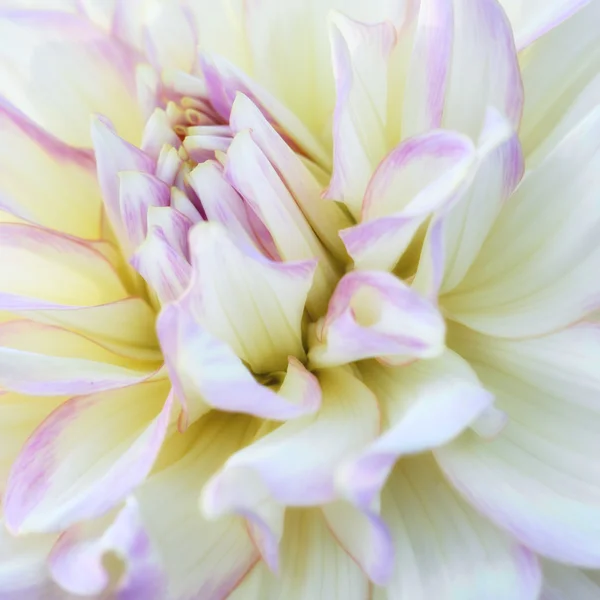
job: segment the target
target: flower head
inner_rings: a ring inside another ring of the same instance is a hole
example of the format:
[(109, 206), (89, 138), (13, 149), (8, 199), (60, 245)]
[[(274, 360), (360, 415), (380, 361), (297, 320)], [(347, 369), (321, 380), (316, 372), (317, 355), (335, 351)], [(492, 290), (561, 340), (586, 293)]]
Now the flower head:
[(0, 163), (0, 491), (3, 497), (0, 596), (34, 598), (99, 597), (168, 600), (365, 598), (369, 595), (397, 600), (581, 598), (599, 595), (600, 482), (594, 460), (599, 447), (600, 335), (598, 325), (600, 85), (599, 1), (398, 0), (393, 2), (125, 0), (109, 3), (63, 1), (50, 9), (45, 3), (6, 2), (0, 13), (0, 125), (3, 135)]

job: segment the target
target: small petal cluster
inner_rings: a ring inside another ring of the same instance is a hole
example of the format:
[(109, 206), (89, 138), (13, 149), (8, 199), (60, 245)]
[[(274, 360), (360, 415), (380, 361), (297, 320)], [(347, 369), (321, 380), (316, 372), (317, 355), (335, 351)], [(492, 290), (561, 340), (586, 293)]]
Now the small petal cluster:
[(593, 600), (600, 597), (600, 377), (600, 40), (600, 0), (233, 0), (30, 0), (5, 0), (0, 7), (0, 455), (0, 598), (34, 600), (82, 597), (100, 600), (367, 600)]

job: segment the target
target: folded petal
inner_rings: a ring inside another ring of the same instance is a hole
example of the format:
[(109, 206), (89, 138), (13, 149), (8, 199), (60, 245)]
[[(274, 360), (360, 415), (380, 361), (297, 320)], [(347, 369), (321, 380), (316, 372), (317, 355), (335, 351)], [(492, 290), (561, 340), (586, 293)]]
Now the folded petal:
[(537, 553), (558, 561), (589, 568), (598, 568), (600, 564), (600, 538), (598, 529), (600, 505), (600, 470), (595, 459), (598, 452), (597, 424), (599, 419), (597, 401), (600, 382), (597, 361), (600, 345), (600, 331), (597, 324), (585, 323), (548, 336), (522, 341), (503, 340), (482, 335), (465, 328), (451, 330), (449, 343), (472, 364), (484, 386), (496, 395), (496, 406), (508, 415), (508, 423), (500, 435), (491, 440), (484, 441), (469, 433), (435, 452), (440, 465), (451, 482), (476, 509)]
[(290, 192), (301, 211), (327, 249), (339, 260), (346, 262), (347, 256), (337, 232), (351, 225), (351, 220), (341, 207), (334, 202), (324, 201), (321, 197), (321, 186), (302, 161), (300, 157), (271, 125), (257, 106), (244, 94), (238, 93), (231, 109), (230, 126), (235, 134), (249, 128), (252, 132), (252, 138), (276, 170)]
[(357, 219), (360, 214), (363, 196), (371, 175), (387, 151), (385, 135), (387, 108), (388, 59), (396, 41), (396, 32), (390, 21), (370, 26), (352, 20), (335, 11), (330, 18), (330, 34), (334, 75), (336, 86), (336, 105), (333, 115), (333, 171), (329, 187), (324, 193), (325, 197), (342, 201)]
[(443, 306), (454, 319), (480, 331), (503, 337), (518, 337), (538, 335), (553, 331), (577, 321), (597, 307), (600, 297), (597, 274), (600, 263), (600, 248), (596, 240), (600, 215), (594, 189), (600, 179), (600, 109), (596, 108), (587, 118), (574, 128), (542, 163), (526, 175), (521, 184), (503, 208), (475, 261), (464, 279), (443, 301)]
[(452, 50), (449, 66), (443, 117), (443, 127), (466, 133), (476, 139), (482, 128), (488, 107), (493, 107), (510, 122), (514, 129), (518, 128), (523, 107), (523, 89), (511, 25), (497, 0), (453, 0), (454, 28)]
[(434, 211), (452, 204), (468, 181), (475, 158), (475, 150), (471, 141), (466, 137), (456, 133), (438, 130), (414, 137), (401, 143), (381, 162), (370, 181), (363, 202), (361, 224), (341, 232), (342, 239), (357, 268), (391, 270), (410, 243), (418, 228)]
[(419, 358), (429, 358), (439, 354), (443, 351), (445, 330), (443, 317), (429, 301), (421, 297), (394, 275), (385, 272), (369, 271), (355, 271), (344, 276), (339, 283), (330, 301), (327, 313), (317, 335), (320, 343), (312, 348), (309, 355), (311, 363), (318, 367), (333, 366), (367, 358), (380, 357), (387, 362), (400, 363)]
[(72, 398), (51, 414), (38, 428), (24, 446), (13, 466), (4, 503), (6, 522), (11, 531), (22, 533), (34, 531), (57, 531), (79, 521), (100, 516), (115, 506), (146, 477), (154, 462), (166, 433), (171, 411), (171, 395), (165, 403), (169, 387), (168, 380), (162, 379), (112, 391)]
[(459, 498), (445, 480), (432, 459), (425, 455), (405, 459), (397, 465), (384, 491), (382, 501), (382, 516), (390, 527), (395, 544), (396, 560), (392, 582), (379, 597), (397, 600), (424, 600), (430, 598), (488, 598), (492, 600), (537, 600), (541, 584), (541, 570), (534, 554), (497, 530)]
[(92, 155), (87, 151), (71, 147), (46, 132), (5, 100), (0, 100), (0, 129), (3, 141), (0, 151), (0, 208), (32, 223), (84, 238), (97, 239), (100, 235), (101, 197), (95, 177), (95, 167)]
[[(111, 595), (116, 600), (123, 600), (134, 597), (143, 597), (149, 600), (159, 600), (164, 597), (164, 578), (163, 573), (149, 539), (140, 521), (137, 504), (130, 498), (125, 505), (116, 515), (110, 514), (104, 518), (75, 525), (62, 534), (52, 549), (48, 562), (53, 579), (65, 590), (76, 595), (94, 596), (103, 592)], [(118, 578), (114, 581), (114, 575), (104, 566), (103, 561), (110, 557), (116, 557), (121, 563), (122, 573), (118, 573)]]
[(159, 365), (129, 359), (114, 353), (95, 342), (65, 329), (24, 320), (18, 320), (0, 324), (0, 388), (26, 394), (48, 396), (83, 394), (118, 388), (140, 382), (152, 376)]
[(228, 159), (225, 169), (225, 177), (241, 194), (270, 232), (281, 257), (285, 260), (303, 260), (319, 258), (319, 265), (315, 274), (315, 282), (308, 300), (308, 308), (312, 315), (325, 310), (324, 304), (338, 277), (338, 270), (329, 254), (322, 245), (275, 169), (253, 139), (250, 131), (242, 131), (236, 135), (227, 153)]
[(384, 484), (396, 461), (403, 456), (417, 454), (445, 444), (455, 438), (491, 405), (494, 397), (482, 387), (473, 371), (465, 361), (451, 351), (447, 351), (437, 359), (417, 362), (402, 368), (391, 368), (382, 366), (372, 361), (360, 365), (360, 371), (364, 381), (376, 395), (386, 424), (382, 434), (342, 469), (338, 476), (338, 487), (354, 502), (364, 508), (369, 507)]
[(213, 517), (235, 512), (259, 519), (265, 504), (272, 502), (280, 505), (307, 506), (326, 503), (335, 500), (334, 473), (345, 458), (358, 451), (376, 435), (379, 427), (379, 414), (375, 399), (367, 387), (349, 372), (342, 369), (330, 369), (318, 373), (323, 395), (323, 403), (318, 414), (289, 421), (260, 438), (228, 459), (221, 471), (211, 479), (203, 491), (202, 505), (205, 513)]
[(257, 381), (239, 358), (228, 345), (212, 335), (195, 320), (189, 310), (183, 309), (179, 302), (164, 307), (157, 321), (157, 329), (166, 364), (176, 394), (182, 405), (182, 425), (196, 420), (212, 407), (225, 411), (247, 413), (272, 420), (286, 420), (318, 411), (321, 401), (321, 395), (315, 377), (305, 369), (299, 361), (290, 356), (287, 376), (275, 377), (272, 383), (283, 380), (279, 393)]
[(240, 517), (231, 517), (209, 522), (198, 512), (198, 499), (202, 486), (230, 454), (242, 447), (254, 434), (258, 423), (247, 416), (225, 414), (213, 412), (191, 427), (183, 436), (187, 441), (183, 455), (177, 452), (177, 444), (181, 445), (180, 441), (172, 438), (166, 442), (162, 455), (170, 458), (171, 464), (151, 476), (136, 492), (143, 520), (151, 539), (155, 543), (166, 572), (168, 586), (165, 597), (180, 600), (191, 598), (225, 598), (259, 558)]
[(50, 133), (75, 146), (90, 147), (89, 117), (93, 112), (107, 115), (116, 125), (119, 132), (127, 139), (138, 143), (142, 128), (142, 121), (135, 95), (135, 57), (129, 48), (107, 34), (83, 16), (48, 10), (8, 10), (0, 13), (0, 27), (2, 66), (0, 73), (0, 89), (12, 103), (23, 107), (24, 112)]

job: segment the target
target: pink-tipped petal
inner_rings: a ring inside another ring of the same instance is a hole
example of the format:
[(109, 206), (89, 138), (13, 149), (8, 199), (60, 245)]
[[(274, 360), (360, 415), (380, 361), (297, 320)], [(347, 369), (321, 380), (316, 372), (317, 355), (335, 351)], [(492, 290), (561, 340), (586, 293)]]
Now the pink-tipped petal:
[(339, 283), (330, 301), (328, 311), (319, 332), (320, 344), (312, 348), (309, 355), (311, 363), (317, 367), (334, 366), (368, 358), (380, 357), (395, 363), (407, 362), (416, 358), (430, 358), (441, 353), (444, 346), (445, 327), (443, 318), (431, 302), (421, 297), (394, 275), (385, 272), (369, 271), (357, 271), (346, 274)]
[(170, 206), (163, 207), (152, 207), (148, 210), (147, 219), (148, 229), (160, 228), (166, 239), (169, 246), (181, 254), (188, 261), (190, 256), (188, 236), (193, 223), (190, 219), (176, 209)]
[(396, 41), (396, 31), (390, 22), (373, 25), (367, 25), (352, 20), (339, 13), (333, 13), (330, 19), (330, 34), (337, 99), (333, 117), (333, 171), (329, 187), (324, 193), (325, 197), (344, 202), (355, 218), (359, 217), (364, 193), (372, 173), (386, 152), (385, 134), (387, 107), (388, 59)]
[(147, 154), (154, 159), (158, 159), (165, 144), (178, 149), (181, 145), (181, 141), (173, 129), (173, 127), (164, 109), (160, 108), (155, 108), (146, 123), (143, 134), (141, 145), (141, 149)]
[(7, 524), (11, 531), (22, 533), (36, 531), (59, 531), (78, 521), (99, 516), (120, 503), (149, 473), (163, 441), (170, 418), (172, 395), (167, 396), (169, 382), (163, 379), (107, 392), (72, 398), (51, 414), (38, 428), (26, 443), (13, 466), (4, 501), (4, 510)]

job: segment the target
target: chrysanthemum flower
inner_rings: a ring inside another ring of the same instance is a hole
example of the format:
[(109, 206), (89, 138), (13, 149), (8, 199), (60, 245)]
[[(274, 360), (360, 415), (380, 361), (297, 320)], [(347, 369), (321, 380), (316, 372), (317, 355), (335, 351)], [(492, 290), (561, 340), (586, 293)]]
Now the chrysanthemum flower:
[(600, 1), (568, 0), (259, 0), (116, 0), (3, 0), (0, 23), (0, 475), (3, 526), (0, 544), (0, 598), (34, 600), (88, 597), (142, 600), (367, 600), (589, 600), (600, 598), (600, 444), (600, 188)]

